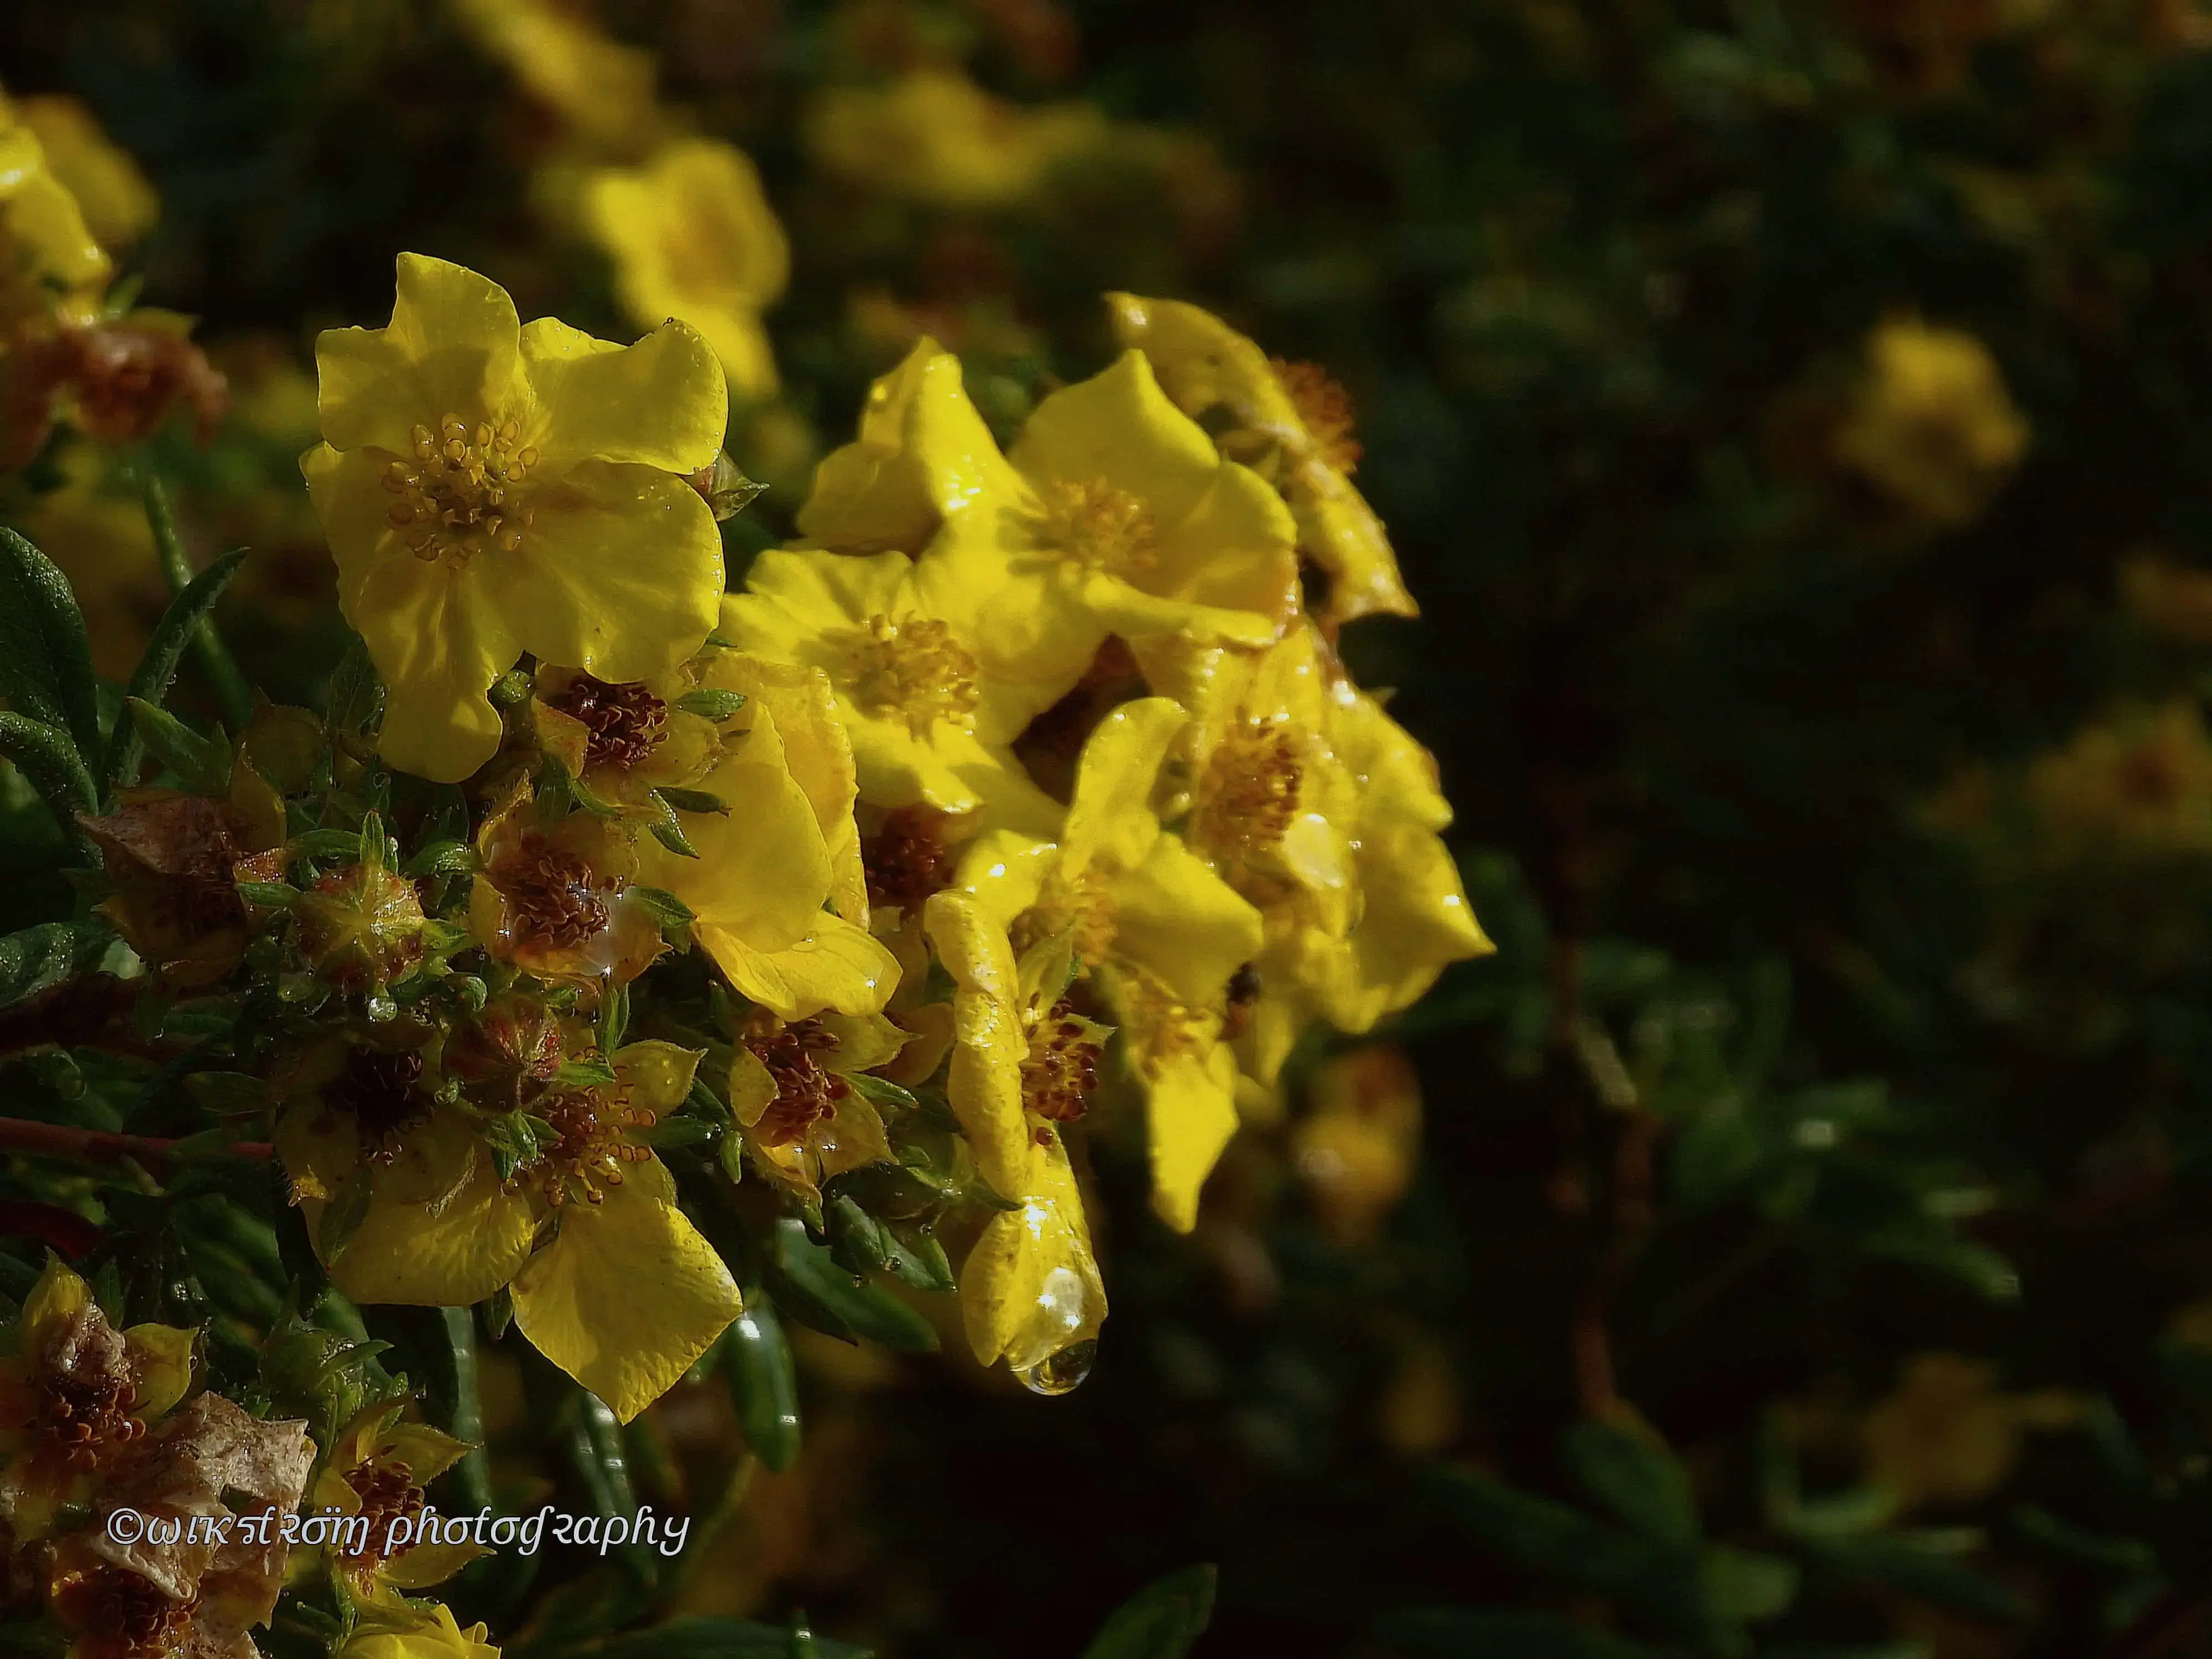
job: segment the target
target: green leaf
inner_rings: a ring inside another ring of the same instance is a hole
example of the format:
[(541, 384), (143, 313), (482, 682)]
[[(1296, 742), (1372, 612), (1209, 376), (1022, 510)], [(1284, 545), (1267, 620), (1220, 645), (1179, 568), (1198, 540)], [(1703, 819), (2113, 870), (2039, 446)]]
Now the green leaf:
[(401, 866), (403, 874), (412, 879), (475, 870), (477, 854), (466, 842), (441, 840), (429, 843), (420, 849)]
[(655, 793), (671, 807), (696, 813), (727, 815), (731, 808), (722, 799), (708, 792), (664, 786)]
[(301, 896), (300, 889), (281, 882), (240, 881), (235, 884), (240, 896), (247, 905), (269, 909), (285, 908), (296, 902)]
[(176, 775), (191, 791), (212, 794), (220, 793), (225, 781), (212, 776), (214, 751), (210, 740), (198, 735), (173, 715), (151, 703), (132, 696), (125, 701), (125, 713), (143, 745), (151, 751), (155, 760)]
[(848, 1081), (874, 1104), (902, 1109), (916, 1109), (921, 1103), (911, 1091), (890, 1079), (870, 1073), (859, 1073), (848, 1078)]
[(1893, 1533), (1873, 1538), (1807, 1540), (1807, 1554), (1830, 1574), (1875, 1583), (1944, 1607), (1980, 1618), (2011, 1622), (2026, 1619), (2031, 1608), (2023, 1595), (2013, 1587), (1970, 1570), (1956, 1559), (1958, 1539), (1952, 1534)]
[(817, 1328), (848, 1340), (857, 1337), (902, 1352), (934, 1352), (939, 1345), (935, 1330), (922, 1316), (878, 1285), (859, 1280), (835, 1261), (829, 1250), (811, 1242), (800, 1220), (786, 1217), (776, 1223), (771, 1267), (775, 1279), (771, 1287), (779, 1304)]
[(0, 938), (0, 1008), (10, 1007), (71, 980), (97, 971), (120, 944), (114, 933), (101, 922), (88, 921), (44, 923)]
[(578, 1089), (611, 1085), (617, 1080), (613, 1067), (604, 1057), (593, 1055), (568, 1060), (558, 1068), (551, 1080), (554, 1087), (561, 1089)]
[(779, 1472), (790, 1467), (801, 1444), (801, 1421), (794, 1360), (772, 1301), (757, 1291), (747, 1296), (744, 1308), (722, 1340), (722, 1361), (735, 1409), (749, 1444), (768, 1468)]
[(712, 720), (719, 720), (733, 715), (744, 708), (746, 699), (744, 694), (720, 689), (702, 688), (687, 693), (676, 699), (672, 706), (679, 710)]
[(1632, 1530), (1653, 1541), (1684, 1549), (1695, 1549), (1702, 1535), (1692, 1490), (1686, 1473), (1662, 1445), (1623, 1427), (1591, 1419), (1575, 1425), (1563, 1437), (1567, 1463), (1587, 1494)]
[(623, 890), (647, 909), (664, 932), (688, 929), (696, 915), (679, 897), (665, 890), (643, 884), (631, 884)]
[(250, 1074), (228, 1071), (209, 1071), (192, 1073), (184, 1079), (185, 1088), (200, 1106), (219, 1115), (245, 1115), (269, 1109), (275, 1104), (275, 1094), (265, 1080)]
[(1698, 1572), (1708, 1607), (1717, 1620), (1734, 1626), (1770, 1620), (1786, 1611), (1796, 1595), (1800, 1577), (1796, 1564), (1782, 1557), (1718, 1544), (1705, 1550), (1699, 1561)]
[[(194, 632), (205, 619), (247, 556), (245, 548), (222, 556), (196, 577), (174, 598), (155, 629), (129, 685), (128, 695), (158, 706), (165, 697)], [(103, 781), (109, 790), (130, 781), (138, 764), (140, 748), (135, 725), (119, 722), (110, 742), (102, 771)]]
[(365, 1218), (372, 1197), (371, 1182), (366, 1174), (356, 1174), (329, 1204), (319, 1220), (317, 1236), (318, 1250), (325, 1264), (336, 1262)]
[[(242, 731), (253, 714), (254, 701), (252, 688), (217, 634), (211, 619), (204, 617), (191, 635), (191, 647), (226, 720)], [(167, 495), (160, 477), (149, 472), (144, 482), (144, 500), (149, 526), (173, 594), (181, 594), (189, 586), (193, 574), (174, 520)]]
[(1171, 1572), (1145, 1587), (1112, 1612), (1084, 1652), (1083, 1659), (1182, 1659), (1210, 1623), (1216, 1594), (1217, 1568), (1207, 1563)]
[(696, 859), (699, 855), (685, 836), (674, 811), (659, 790), (648, 793), (648, 799), (659, 813), (659, 818), (650, 825), (652, 834), (668, 849), (680, 856)]
[(1661, 1650), (1542, 1613), (1455, 1607), (1413, 1607), (1389, 1613), (1376, 1625), (1374, 1635), (1383, 1648), (1404, 1659), (1668, 1659)]
[(98, 753), (100, 743), (96, 686), (83, 617), (66, 577), (42, 552), (15, 532), (0, 526), (0, 693), (15, 712), (69, 733), (82, 757)]
[(82, 833), (75, 814), (97, 811), (97, 789), (92, 776), (67, 732), (11, 710), (0, 711), (0, 753), (14, 763), (37, 791), (73, 842), (81, 842)]
[(332, 732), (364, 737), (379, 725), (386, 691), (363, 641), (357, 635), (353, 638), (331, 677), (326, 696), (325, 726)]

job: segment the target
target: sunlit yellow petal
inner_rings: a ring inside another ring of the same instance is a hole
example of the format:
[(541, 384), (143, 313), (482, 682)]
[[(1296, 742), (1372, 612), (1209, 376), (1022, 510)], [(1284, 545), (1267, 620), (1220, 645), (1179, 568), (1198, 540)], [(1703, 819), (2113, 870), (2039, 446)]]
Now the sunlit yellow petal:
[(1235, 1061), (1228, 1049), (1218, 1047), (1203, 1055), (1176, 1056), (1146, 1082), (1146, 1117), (1152, 1170), (1154, 1207), (1164, 1221), (1179, 1231), (1188, 1231), (1195, 1224), (1200, 1188), (1237, 1128)]
[(1017, 1211), (998, 1213), (988, 1224), (963, 1267), (959, 1287), (963, 1322), (972, 1352), (987, 1365), (1002, 1358), (1017, 1370), (1030, 1369), (1069, 1346), (1095, 1338), (1108, 1310), (1103, 1285), (1095, 1262), (1079, 1190), (1058, 1136), (1047, 1129), (1022, 1182), (1030, 1194)]
[(520, 325), (511, 298), (494, 283), (464, 266), (405, 252), (398, 257), (397, 297), (391, 325), (382, 330), (352, 328), (325, 331), (317, 341), (319, 395), (324, 439), (343, 451), (371, 444), (401, 456), (411, 452), (413, 427), (450, 412), (470, 422), (512, 413), (526, 397), (520, 345)]
[(520, 350), (542, 411), (531, 433), (544, 465), (559, 470), (585, 459), (635, 464), (673, 473), (690, 473), (712, 465), (726, 434), (727, 399), (722, 369), (700, 332), (679, 320), (664, 321), (642, 340), (626, 347), (599, 340), (556, 319), (544, 318), (520, 330)]
[(823, 911), (811, 937), (776, 951), (756, 949), (732, 929), (702, 920), (694, 926), (698, 940), (740, 992), (787, 1020), (798, 1020), (827, 1008), (849, 1015), (879, 1012), (896, 987), (900, 975), (896, 958), (865, 929)]

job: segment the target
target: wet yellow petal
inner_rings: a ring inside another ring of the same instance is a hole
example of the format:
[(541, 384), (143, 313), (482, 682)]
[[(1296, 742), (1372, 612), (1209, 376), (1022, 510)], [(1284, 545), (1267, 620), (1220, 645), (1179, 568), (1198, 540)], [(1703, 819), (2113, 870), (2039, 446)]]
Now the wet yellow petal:
[(1143, 353), (1129, 349), (1102, 373), (1048, 395), (1029, 416), (1008, 459), (1031, 482), (1061, 481), (1079, 484), (1102, 478), (1141, 499), (1162, 528), (1176, 524), (1194, 509), (1224, 465), (1208, 434), (1163, 394)]
[(550, 317), (534, 321), (520, 331), (520, 351), (540, 406), (530, 438), (541, 453), (538, 465), (558, 470), (586, 459), (639, 465), (672, 473), (690, 473), (712, 465), (726, 434), (727, 398), (722, 370), (700, 333), (680, 320), (665, 320), (634, 345), (602, 341)]
[(1231, 975), (1260, 954), (1265, 933), (1261, 915), (1176, 837), (1162, 835), (1141, 862), (1113, 881), (1115, 920), (1114, 954), (1138, 963), (1188, 1006), (1217, 1007)]
[[(356, 1302), (464, 1307), (484, 1299), (508, 1283), (528, 1256), (533, 1223), (527, 1199), (503, 1190), (489, 1155), (475, 1144), (465, 1126), (441, 1116), (411, 1142), (391, 1167), (371, 1172), (372, 1194), (366, 1214), (331, 1268), (331, 1279)], [(310, 1200), (305, 1206), (311, 1231), (319, 1236), (322, 1205)]]
[(139, 1372), (134, 1413), (148, 1420), (161, 1416), (182, 1398), (191, 1385), (196, 1332), (147, 1322), (129, 1328), (124, 1333), (128, 1347), (137, 1361)]
[(699, 856), (687, 859), (649, 841), (639, 847), (641, 881), (676, 893), (697, 915), (702, 939), (709, 927), (754, 952), (781, 951), (799, 942), (816, 927), (832, 879), (830, 860), (811, 805), (790, 772), (744, 758), (720, 765), (701, 786), (731, 807), (727, 814), (684, 813), (684, 833)]
[(548, 1358), (599, 1397), (623, 1423), (630, 1421), (675, 1382), (721, 1334), (742, 1308), (738, 1287), (719, 1255), (678, 1208), (665, 1173), (656, 1161), (631, 1167), (623, 1184), (608, 1188), (603, 1203), (563, 1205), (558, 1235), (515, 1277), (513, 1291), (516, 1327)]
[(797, 1020), (827, 1009), (854, 1015), (878, 1012), (889, 1000), (900, 980), (897, 959), (865, 929), (824, 911), (818, 915), (812, 936), (776, 951), (756, 949), (732, 929), (702, 920), (694, 925), (697, 939), (738, 990), (786, 1020)]
[(380, 1605), (342, 1650), (343, 1659), (499, 1659), (500, 1650), (485, 1640), (486, 1627), (480, 1623), (462, 1630), (447, 1607), (434, 1603), (427, 1613), (404, 1608), (392, 1611)]
[(687, 1098), (697, 1066), (705, 1051), (690, 1049), (664, 1041), (650, 1040), (627, 1044), (611, 1058), (618, 1084), (632, 1105), (659, 1114), (673, 1109)]
[(988, 1224), (963, 1267), (959, 1291), (964, 1328), (978, 1361), (988, 1365), (1002, 1358), (1016, 1370), (1028, 1370), (1067, 1347), (1095, 1338), (1107, 1312), (1104, 1288), (1095, 1261), (1076, 1182), (1056, 1133), (1047, 1129), (1043, 1144), (1031, 1146), (1031, 1169), (1022, 1182), (1030, 1194), (1018, 1210), (996, 1214)]
[(1141, 860), (1160, 832), (1151, 803), (1155, 781), (1170, 748), (1188, 723), (1185, 711), (1171, 700), (1152, 696), (1124, 704), (1108, 714), (1085, 744), (1061, 842), (1071, 875), (1081, 872), (1094, 859), (1111, 867), (1126, 867)]
[(1004, 927), (974, 895), (950, 890), (932, 896), (925, 908), (925, 927), (940, 960), (955, 981), (953, 1048), (946, 1095), (986, 1182), (1001, 1196), (1016, 1200), (1027, 1194), (1031, 1155), (1020, 1068), (1030, 1044), (1020, 1007), (1018, 975)]

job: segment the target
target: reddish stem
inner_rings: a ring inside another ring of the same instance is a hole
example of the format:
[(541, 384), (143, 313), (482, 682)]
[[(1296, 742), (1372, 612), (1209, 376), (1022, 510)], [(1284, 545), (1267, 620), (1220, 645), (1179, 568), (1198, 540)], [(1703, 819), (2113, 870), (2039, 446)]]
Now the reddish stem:
[[(100, 1132), (28, 1120), (0, 1117), (0, 1151), (99, 1163), (133, 1159), (143, 1162), (173, 1160), (180, 1156), (179, 1140)], [(273, 1156), (273, 1147), (268, 1143), (239, 1141), (223, 1148), (225, 1154), (266, 1160)]]

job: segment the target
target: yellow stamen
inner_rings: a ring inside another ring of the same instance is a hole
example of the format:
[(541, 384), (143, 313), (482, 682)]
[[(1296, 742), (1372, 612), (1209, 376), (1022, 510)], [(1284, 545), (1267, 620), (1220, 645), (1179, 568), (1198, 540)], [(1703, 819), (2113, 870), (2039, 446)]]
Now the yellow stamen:
[(419, 559), (461, 562), (491, 546), (510, 553), (519, 548), (535, 515), (514, 493), (540, 458), (535, 447), (520, 446), (520, 425), (511, 418), (495, 428), (489, 421), (468, 423), (447, 412), (435, 430), (420, 422), (413, 428), (411, 457), (394, 459), (386, 466), (382, 487), (398, 499), (386, 510), (386, 521)]
[(1127, 578), (1140, 575), (1153, 565), (1158, 557), (1157, 531), (1152, 514), (1141, 499), (1099, 478), (1079, 482), (1055, 480), (1044, 486), (1032, 531), (1040, 544), (1087, 568)]
[(871, 617), (852, 637), (852, 697), (864, 710), (881, 717), (902, 714), (915, 739), (925, 742), (939, 720), (964, 731), (972, 731), (979, 700), (976, 661), (952, 636), (949, 627), (939, 619), (908, 617), (896, 621), (879, 613)]

